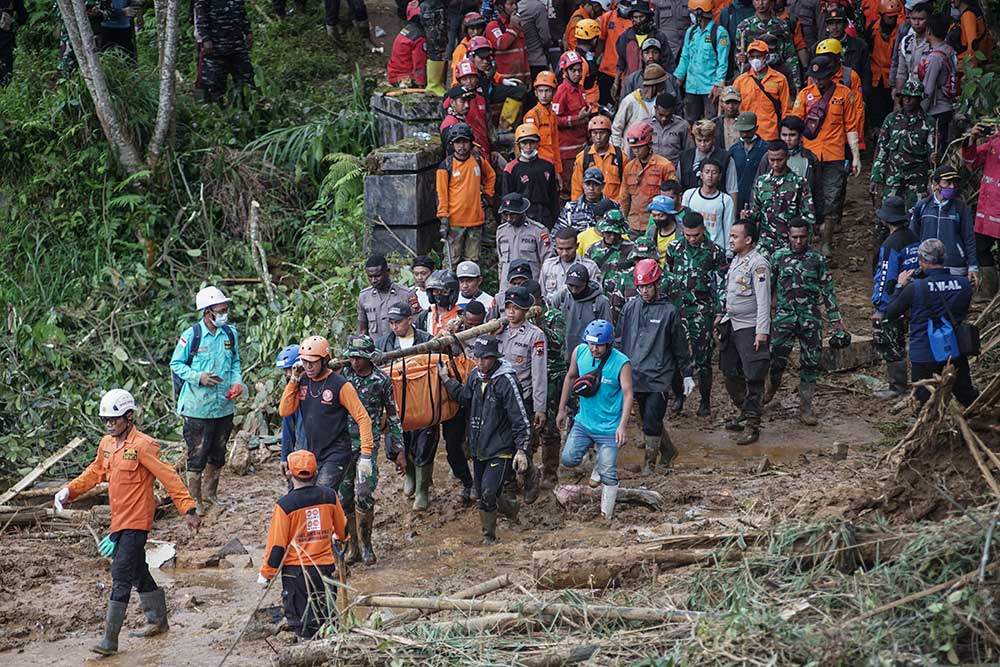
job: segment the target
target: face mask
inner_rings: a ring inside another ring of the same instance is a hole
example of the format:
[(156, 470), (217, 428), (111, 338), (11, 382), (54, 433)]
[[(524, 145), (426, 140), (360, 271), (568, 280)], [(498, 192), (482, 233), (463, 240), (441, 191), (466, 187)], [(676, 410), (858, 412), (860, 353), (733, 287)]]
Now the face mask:
[(952, 187), (941, 187), (940, 190), (940, 198), (945, 201), (950, 200), (953, 198), (956, 192), (956, 188)]
[(759, 58), (755, 58), (750, 60), (750, 64), (755, 72), (760, 72), (765, 66), (765, 61)]
[(224, 325), (228, 322), (228, 312), (225, 313), (213, 314), (213, 323), (215, 327), (220, 327)]
[(956, 20), (960, 19), (962, 13), (960, 9), (958, 8), (952, 7), (950, 11), (950, 14), (952, 19)]
[(525, 160), (531, 160), (536, 158), (538, 154), (538, 150), (536, 149), (529, 152), (522, 149), (520, 157)]
[(695, 13), (689, 12), (689, 18), (692, 25), (696, 24), (697, 22), (697, 17)]

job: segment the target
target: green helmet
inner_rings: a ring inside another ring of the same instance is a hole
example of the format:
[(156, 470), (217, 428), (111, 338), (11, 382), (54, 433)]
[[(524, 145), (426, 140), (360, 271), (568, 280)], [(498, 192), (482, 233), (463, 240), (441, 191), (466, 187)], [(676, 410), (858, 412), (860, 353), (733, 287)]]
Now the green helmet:
[(356, 335), (349, 339), (346, 355), (348, 357), (357, 357), (372, 360), (376, 359), (380, 355), (376, 348), (373, 339), (367, 335)]
[(628, 224), (620, 210), (614, 209), (605, 214), (605, 216), (597, 221), (596, 226), (597, 231), (602, 233), (607, 232), (618, 233), (626, 236), (630, 230)]
[(924, 90), (923, 86), (920, 82), (911, 79), (906, 82), (899, 93), (902, 96), (908, 96), (920, 98), (924, 98)]
[(635, 255), (636, 259), (650, 259), (659, 260), (658, 248), (656, 242), (648, 236), (643, 235), (634, 240), (633, 244), (635, 248)]

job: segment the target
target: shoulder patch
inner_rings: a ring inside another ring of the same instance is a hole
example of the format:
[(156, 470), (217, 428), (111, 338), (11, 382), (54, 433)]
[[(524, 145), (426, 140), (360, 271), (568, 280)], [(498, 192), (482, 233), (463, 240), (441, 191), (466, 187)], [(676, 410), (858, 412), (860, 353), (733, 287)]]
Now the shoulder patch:
[(759, 266), (755, 270), (757, 277), (758, 282), (765, 282), (768, 270), (767, 267)]
[(545, 341), (536, 341), (534, 344), (534, 352), (536, 356), (543, 356), (545, 352)]

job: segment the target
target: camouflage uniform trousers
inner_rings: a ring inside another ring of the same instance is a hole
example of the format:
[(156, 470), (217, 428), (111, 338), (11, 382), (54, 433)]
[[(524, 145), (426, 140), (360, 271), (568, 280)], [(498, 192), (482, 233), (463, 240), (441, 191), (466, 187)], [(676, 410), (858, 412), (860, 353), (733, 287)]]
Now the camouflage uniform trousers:
[(905, 319), (887, 320), (886, 319), (873, 321), (873, 337), (876, 350), (883, 358), (886, 363), (905, 361), (906, 357), (907, 324)]
[(700, 375), (703, 373), (712, 374), (712, 358), (714, 351), (714, 313), (706, 313), (697, 308), (685, 307), (682, 312), (683, 316), (682, 322), (691, 351), (694, 364)]
[(214, 50), (203, 57), (202, 81), (206, 94), (206, 98), (210, 101), (218, 101), (225, 95), (227, 88), (227, 82), (230, 75), (240, 87), (253, 85), (254, 72), (248, 49), (240, 49), (234, 51), (222, 53)]
[(822, 351), (822, 319), (814, 314), (806, 313), (801, 314), (779, 311), (771, 324), (772, 346), (770, 374), (775, 375), (782, 373), (787, 366), (789, 357), (796, 339), (799, 343), (800, 355), (799, 353), (800, 380), (805, 383), (815, 383), (818, 378)]
[(357, 479), (357, 464), (361, 452), (356, 450), (345, 470), (343, 478), (337, 490), (340, 497), (341, 503), (345, 514), (350, 515), (355, 512), (355, 506), (362, 511), (368, 511), (373, 509), (375, 503), (374, 494), (377, 487), (378, 479), (377, 450), (372, 453), (372, 473), (358, 484)]
[(448, 21), (445, 3), (441, 0), (423, 0), (419, 6), (421, 22), (426, 36), (426, 48), (428, 60), (439, 61), (444, 61), (448, 42)]

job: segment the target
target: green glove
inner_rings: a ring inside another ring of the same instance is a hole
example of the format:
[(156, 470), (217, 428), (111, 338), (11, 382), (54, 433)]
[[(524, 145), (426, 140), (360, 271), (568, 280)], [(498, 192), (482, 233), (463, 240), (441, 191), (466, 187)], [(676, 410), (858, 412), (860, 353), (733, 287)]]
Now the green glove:
[(99, 552), (103, 557), (111, 558), (115, 551), (117, 546), (116, 542), (111, 539), (111, 535), (109, 534), (104, 537), (100, 542), (98, 546)]

